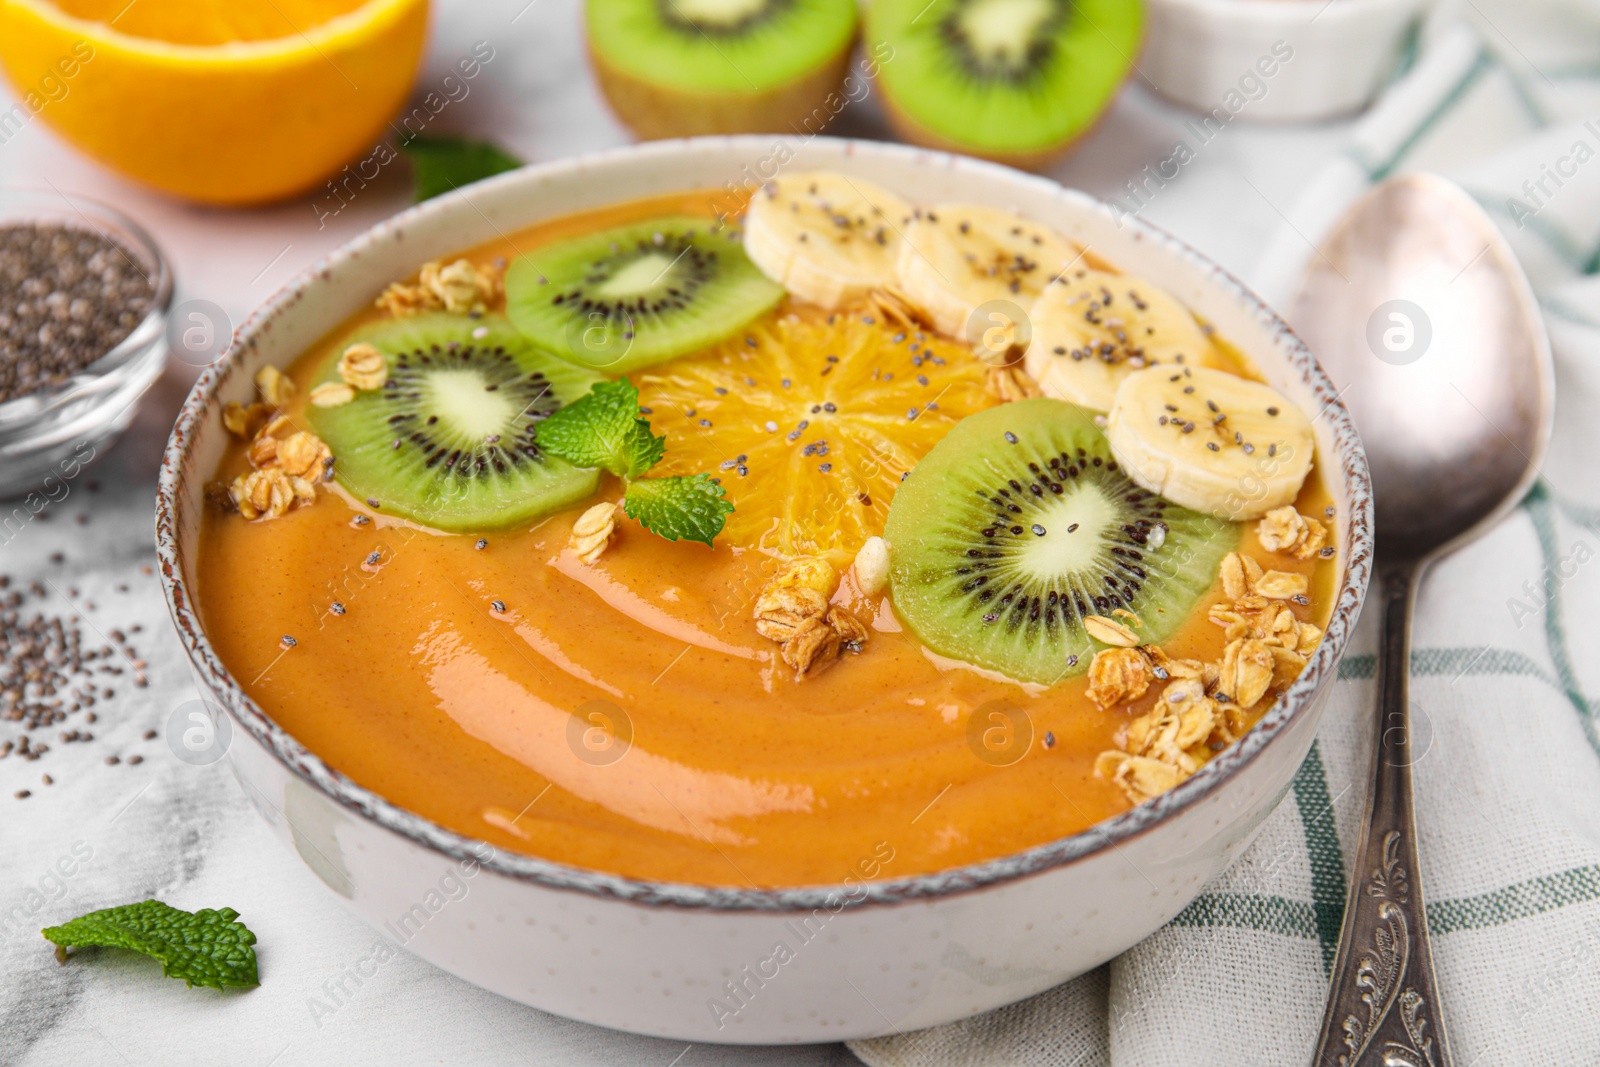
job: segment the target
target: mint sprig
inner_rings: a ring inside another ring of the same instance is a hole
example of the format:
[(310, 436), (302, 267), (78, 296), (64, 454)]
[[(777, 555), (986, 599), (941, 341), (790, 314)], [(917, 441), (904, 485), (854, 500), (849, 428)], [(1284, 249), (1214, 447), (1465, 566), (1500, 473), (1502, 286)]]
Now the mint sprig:
[(220, 990), (226, 987), (251, 987), (259, 985), (254, 934), (237, 919), (238, 913), (232, 909), (203, 909), (193, 914), (152, 899), (139, 903), (98, 910), (42, 931), (44, 937), (62, 948), (85, 946), (119, 947), (138, 951), (161, 962), (166, 977), (183, 979), (190, 987), (203, 984)]
[(653, 434), (648, 420), (639, 416), (638, 390), (626, 377), (617, 381), (596, 383), (589, 393), (552, 414), (538, 425), (535, 438), (542, 449), (579, 467), (603, 469), (628, 481), (623, 503), (627, 515), (669, 541), (690, 540), (711, 545), (734, 507), (725, 498), (723, 487), (706, 474), (656, 478), (641, 477), (664, 457), (667, 438)]
[(639, 416), (638, 391), (627, 378), (614, 382), (601, 382), (594, 385), (589, 393), (555, 412), (537, 426), (537, 442), (540, 447), (579, 467), (604, 469), (624, 479), (638, 477), (655, 465), (665, 453), (665, 436), (653, 436), (649, 422)]
[(401, 149), (411, 161), (414, 184), (414, 200), (419, 203), (473, 182), (523, 166), (522, 161), (491, 143), (456, 137), (415, 136), (401, 143)]
[(710, 475), (702, 473), (697, 475), (646, 479), (630, 482), (623, 500), (625, 513), (647, 528), (671, 541), (682, 539), (711, 544), (724, 525), (726, 515), (734, 511), (734, 506), (725, 500), (722, 486), (712, 481)]

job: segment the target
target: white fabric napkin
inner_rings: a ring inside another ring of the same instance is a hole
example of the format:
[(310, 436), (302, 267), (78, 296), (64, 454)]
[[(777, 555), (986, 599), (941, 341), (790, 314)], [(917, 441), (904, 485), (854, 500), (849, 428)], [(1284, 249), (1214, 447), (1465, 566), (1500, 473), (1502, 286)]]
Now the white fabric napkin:
[[(1518, 510), (1487, 536), (1442, 562), (1428, 574), (1415, 620), (1412, 695), (1423, 714), (1417, 730), (1427, 750), (1414, 768), (1426, 898), (1442, 1000), (1455, 1064), (1593, 1063), (1600, 1050), (1600, 724), (1600, 467), (1600, 10), (1581, 0), (1469, 0), (1434, 11), (1410, 67), (1353, 130), (1348, 149), (1306, 188), (1249, 278), (1270, 302), (1283, 308), (1316, 241), (1360, 194), (1390, 173), (1433, 169), (1461, 183), (1503, 227), (1541, 299), (1558, 363), (1558, 425), (1540, 480)], [(1103, 968), (1022, 1003), (959, 1024), (851, 1044), (871, 1067), (979, 1064), (1170, 1067), (1308, 1063), (1323, 1011), (1368, 777), (1374, 696), (1373, 619), (1369, 616), (1344, 664), (1318, 738), (1291, 791), (1248, 852), (1172, 923)]]

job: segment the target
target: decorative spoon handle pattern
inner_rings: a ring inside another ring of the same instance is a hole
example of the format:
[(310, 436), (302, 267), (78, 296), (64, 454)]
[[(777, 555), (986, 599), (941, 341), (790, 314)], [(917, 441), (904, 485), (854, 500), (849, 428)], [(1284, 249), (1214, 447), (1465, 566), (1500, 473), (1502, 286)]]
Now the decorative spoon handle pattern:
[(1378, 724), (1370, 805), (1358, 847), (1315, 1067), (1446, 1067), (1450, 1065), (1428, 940), (1420, 881), (1410, 765), (1425, 752), (1413, 750), (1408, 685), (1411, 612), (1421, 564), (1408, 562), (1380, 566), (1381, 622), (1378, 680)]

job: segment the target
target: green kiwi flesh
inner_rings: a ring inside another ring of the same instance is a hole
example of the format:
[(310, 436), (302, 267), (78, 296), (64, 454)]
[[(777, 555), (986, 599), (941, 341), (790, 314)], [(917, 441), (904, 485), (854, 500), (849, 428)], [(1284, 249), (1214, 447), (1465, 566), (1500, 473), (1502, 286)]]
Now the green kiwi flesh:
[(822, 67), (850, 45), (856, 31), (857, 0), (587, 0), (586, 17), (590, 46), (604, 62), (663, 89), (712, 94), (753, 94), (793, 82)]
[(380, 389), (359, 392), (353, 401), (334, 408), (307, 406), (311, 426), (333, 451), (337, 481), (358, 500), (376, 501), (379, 509), (443, 531), (472, 531), (508, 526), (583, 500), (598, 489), (598, 471), (580, 469), (542, 451), (533, 440), (537, 425), (560, 407), (584, 395), (600, 378), (535, 350), (503, 317), (431, 313), (379, 322), (357, 331), (340, 344), (315, 383), (337, 381), (338, 355), (350, 344), (367, 341), (387, 357), (388, 379)]
[(932, 0), (874, 0), (867, 19), (866, 39), (874, 49), (892, 48), (893, 61), (884, 64), (879, 78), (893, 107), (914, 124), (953, 144), (982, 153), (1026, 155), (1062, 146), (1086, 132), (1108, 105), (1130, 71), (1141, 42), (1143, 14), (1141, 0)]
[(711, 220), (680, 216), (624, 226), (545, 246), (515, 260), (505, 280), (508, 316), (528, 339), (580, 367), (622, 375), (705, 347), (727, 337), (776, 305), (784, 296), (784, 289), (767, 278), (746, 256), (736, 230), (717, 228)]
[(999, 405), (964, 419), (919, 462), (899, 487), (886, 521), (894, 607), (907, 625), (931, 651), (1023, 681), (1048, 685), (1085, 670), (1100, 644), (1087, 636), (1082, 619), (1125, 608), (1144, 622), (1134, 630), (1146, 644), (1170, 637), (1216, 580), (1222, 558), (1238, 544), (1236, 525), (1184, 509), (1135, 485), (1119, 468), (1090, 411), (1060, 401), (1040, 398)]

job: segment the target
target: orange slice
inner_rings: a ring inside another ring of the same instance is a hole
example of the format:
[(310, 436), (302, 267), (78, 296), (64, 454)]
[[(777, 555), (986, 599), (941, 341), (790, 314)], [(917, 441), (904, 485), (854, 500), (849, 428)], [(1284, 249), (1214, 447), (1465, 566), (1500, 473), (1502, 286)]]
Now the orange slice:
[(822, 554), (843, 566), (869, 536), (879, 535), (900, 478), (961, 419), (998, 402), (985, 390), (985, 366), (963, 345), (883, 322), (872, 312), (829, 312), (806, 304), (780, 311), (719, 346), (633, 377), (654, 429), (668, 437), (665, 459), (651, 474), (709, 473), (720, 479), (735, 507), (722, 535), (733, 544), (788, 556)]
[(328, 211), (335, 211), (374, 178), (395, 153), (381, 142), (390, 119), (406, 99), (422, 53), (427, 28), (428, 0), (114, 0), (0, 0), (0, 61), (30, 117), (36, 116), (92, 157), (129, 177), (187, 198), (219, 204), (254, 204), (301, 192), (339, 172), (339, 192), (329, 193)]

